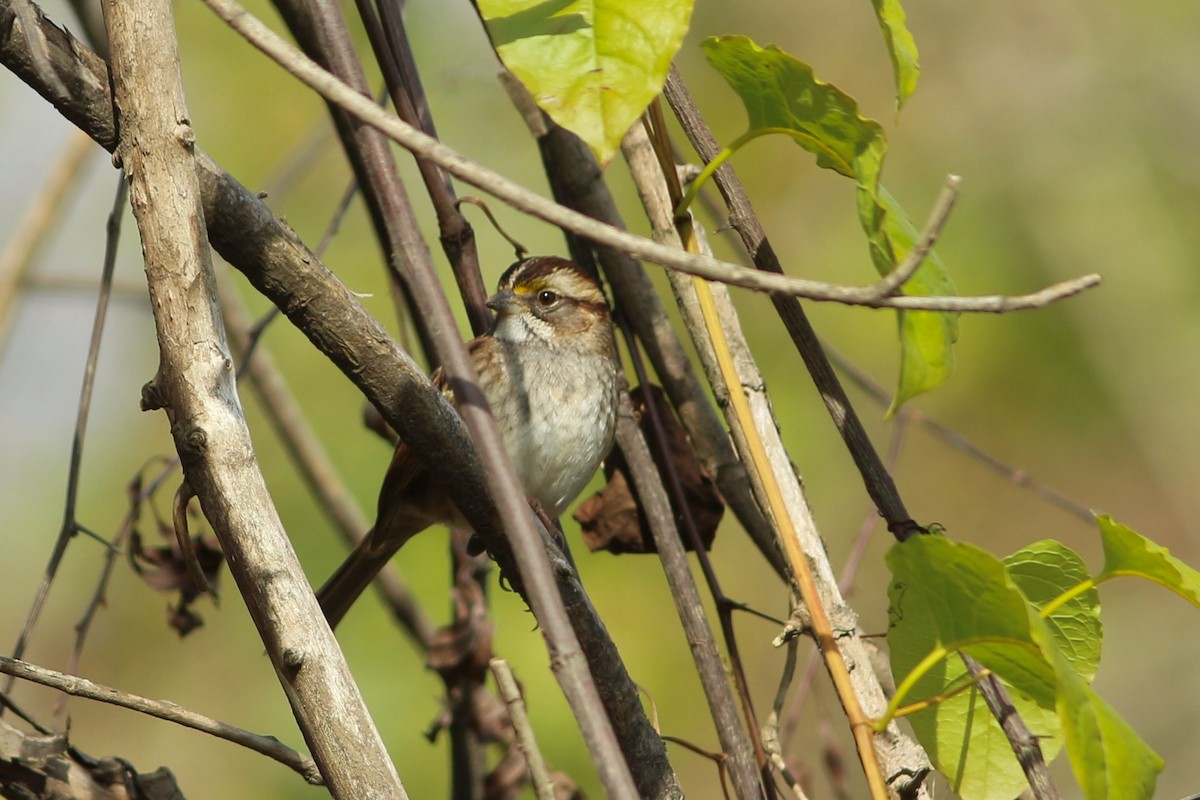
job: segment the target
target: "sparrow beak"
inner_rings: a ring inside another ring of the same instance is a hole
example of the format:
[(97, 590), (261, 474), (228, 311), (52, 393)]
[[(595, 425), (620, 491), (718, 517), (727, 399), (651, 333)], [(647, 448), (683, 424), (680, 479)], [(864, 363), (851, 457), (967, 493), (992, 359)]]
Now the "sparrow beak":
[(502, 317), (521, 313), (525, 309), (525, 305), (520, 297), (510, 291), (499, 291), (487, 301), (486, 305)]

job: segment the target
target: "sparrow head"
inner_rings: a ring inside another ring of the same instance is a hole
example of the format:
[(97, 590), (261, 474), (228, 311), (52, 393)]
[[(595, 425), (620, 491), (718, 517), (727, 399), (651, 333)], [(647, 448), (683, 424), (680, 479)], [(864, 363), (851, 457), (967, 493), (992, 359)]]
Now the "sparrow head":
[(512, 342), (541, 341), (550, 345), (567, 337), (598, 334), (610, 335), (610, 315), (604, 296), (597, 282), (575, 263), (554, 256), (539, 256), (516, 262), (501, 276), (497, 292), (486, 303), (498, 316), (491, 334), (497, 338)]

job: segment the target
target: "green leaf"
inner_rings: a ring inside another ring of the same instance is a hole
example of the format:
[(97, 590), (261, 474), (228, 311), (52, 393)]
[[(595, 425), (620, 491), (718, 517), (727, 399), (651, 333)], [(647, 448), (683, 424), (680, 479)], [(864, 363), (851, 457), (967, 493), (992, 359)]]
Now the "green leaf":
[(920, 72), (918, 60), (918, 51), (911, 33), (906, 26), (906, 14), (899, 0), (872, 0), (876, 16), (885, 40), (891, 61), (896, 84), (897, 98), (897, 107), (901, 108), (915, 90)]
[[(1014, 704), (1032, 732), (1039, 737), (1046, 757), (1051, 759), (1063, 744), (1055, 705), (1057, 681), (1052, 667), (1031, 632), (1031, 608), (999, 560), (978, 548), (931, 535), (914, 537), (890, 550), (886, 559), (894, 574), (890, 594), (892, 623), (887, 637), (893, 670), (900, 681), (936, 647), (966, 651), (1009, 683)], [(907, 718), (935, 764), (962, 797), (1012, 799), (1027, 785), (1008, 741), (977, 690), (973, 688)], [(966, 667), (955, 653), (918, 681), (906, 702), (939, 696), (967, 679)]]
[(746, 36), (721, 36), (707, 38), (701, 45), (709, 62), (727, 81), (744, 103), (749, 120), (749, 131), (774, 131), (790, 134), (800, 146), (816, 155), (818, 164), (869, 185), (871, 195), (876, 192), (886, 142), (881, 125), (860, 115), (856, 101), (833, 86), (816, 78), (811, 67), (773, 45), (762, 48)]
[[(890, 549), (886, 559), (892, 571), (889, 646), (893, 668), (902, 687), (910, 683), (909, 673), (931, 653), (949, 650), (968, 652), (1007, 683), (1015, 705), (1031, 731), (1039, 737), (1045, 757), (1050, 760), (1065, 741), (1074, 771), (1089, 800), (1136, 800), (1151, 797), (1162, 761), (1087, 684), (1096, 659), (1089, 646), (1077, 646), (1075, 629), (1082, 626), (1086, 640), (1095, 603), (1091, 589), (1063, 604), (1044, 622), (1037, 609), (1088, 578), (1085, 567), (1074, 553), (1056, 542), (1040, 542), (1014, 554), (1003, 563), (978, 548), (932, 535), (915, 537)], [(1023, 788), (1025, 781), (1007, 742), (974, 689), (959, 694), (931, 708), (909, 716), (914, 731), (936, 765), (964, 798), (1011, 798)], [(951, 657), (914, 684), (913, 692), (921, 697), (936, 697), (961, 679), (964, 669)], [(1139, 552), (1130, 536), (1121, 532), (1121, 550)]]
[(1200, 606), (1200, 573), (1170, 554), (1169, 550), (1140, 535), (1126, 526), (1115, 522), (1110, 516), (1100, 514), (1097, 518), (1101, 533), (1105, 558), (1104, 568), (1097, 581), (1117, 576), (1137, 576), (1153, 581), (1173, 591), (1195, 605)]
[[(1010, 578), (1032, 605), (1038, 611), (1067, 591), (1089, 580), (1090, 573), (1079, 555), (1058, 541), (1044, 540), (1028, 546), (1003, 559)], [(1103, 630), (1101, 618), (1099, 593), (1093, 588), (1070, 599), (1044, 619), (1057, 647), (1075, 672), (1089, 683), (1094, 677), (1100, 661)]]
[(681, 45), (690, 20), (693, 0), (658, 0), (652, 3), (628, 0), (481, 0), (477, 4), (501, 61), (531, 93), (539, 106), (559, 125), (577, 134), (587, 143), (602, 165), (610, 161), (625, 133), (662, 89), (671, 61)]
[(1109, 706), (1065, 662), (1065, 657), (1060, 653), (1058, 671), (1060, 675), (1058, 710), (1062, 722), (1072, 768), (1088, 800), (1136, 800), (1154, 797), (1157, 773), (1163, 769), (1164, 762), (1128, 725), (1113, 709)]
[[(856, 101), (835, 87), (816, 78), (811, 67), (774, 46), (763, 48), (745, 36), (709, 37), (702, 46), (709, 61), (740, 96), (749, 118), (749, 131), (737, 140), (739, 144), (764, 133), (785, 133), (817, 158), (818, 165), (854, 179), (858, 187), (857, 206), (861, 225), (866, 233), (872, 262), (880, 274), (887, 274), (910, 253), (919, 234), (895, 199), (881, 188), (879, 181), (887, 142), (880, 124), (861, 115)], [(957, 315), (937, 312), (900, 312), (901, 365), (898, 386), (889, 414), (913, 396), (932, 389), (944, 382), (953, 370), (953, 344), (957, 336)], [(902, 288), (905, 294), (952, 295), (955, 291), (945, 266), (935, 253), (930, 253), (914, 277)]]

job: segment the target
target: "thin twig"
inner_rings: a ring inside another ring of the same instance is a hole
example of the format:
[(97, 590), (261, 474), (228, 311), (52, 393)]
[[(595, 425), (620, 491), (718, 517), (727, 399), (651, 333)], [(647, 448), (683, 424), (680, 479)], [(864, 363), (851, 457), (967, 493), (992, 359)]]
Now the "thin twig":
[(329, 149), (333, 141), (333, 133), (326, 119), (321, 115), (312, 125), (302, 138), (283, 158), (274, 168), (271, 175), (263, 182), (260, 198), (276, 201), (287, 194), (302, 177), (311, 173), (318, 158)]
[(1065, 281), (1028, 295), (965, 297), (924, 297), (914, 296), (878, 297), (874, 287), (847, 287), (747, 269), (709, 257), (679, 251), (604, 224), (549, 201), (411, 127), (349, 87), (292, 47), (233, 0), (205, 0), (207, 5), (241, 35), (294, 76), (329, 100), (422, 158), (434, 162), (453, 175), (501, 199), (521, 211), (631, 255), (702, 278), (756, 290), (831, 302), (871, 307), (939, 311), (1001, 313), (1044, 306), (1098, 285), (1101, 279), (1095, 274)]
[(507, 661), (495, 657), (489, 664), (497, 685), (500, 695), (508, 709), (509, 718), (516, 735), (516, 743), (526, 760), (535, 794), (539, 800), (555, 800), (555, 786), (537, 743), (518, 684)]
[(118, 557), (123, 553), (126, 543), (131, 536), (141, 512), (142, 503), (152, 496), (166, 479), (179, 466), (177, 457), (162, 459), (162, 465), (157, 476), (144, 486), (144, 472), (149, 466), (150, 462), (144, 465), (129, 486), (129, 507), (117, 530), (107, 551), (94, 592), (82, 617), (75, 627), (75, 642), (66, 666), (66, 674), (77, 674), (85, 642), (92, 623), (101, 607), (107, 604), (107, 589), (115, 568)]
[[(406, 123), (436, 139), (437, 133), (407, 34), (401, 3), (396, 0), (375, 0), (380, 13), (377, 20), (368, 0), (357, 0), (357, 6), (398, 115)], [(450, 176), (433, 162), (417, 158), (417, 166), (437, 218), (442, 247), (457, 282), (472, 330), (478, 336), (491, 327), (492, 314), (486, 305), (488, 293), (482, 279), (473, 228), (459, 209)]]
[[(797, 800), (808, 800), (800, 782), (787, 765), (783, 756), (783, 746), (781, 742), (779, 721), (788, 690), (795, 673), (799, 638), (793, 635), (787, 639), (785, 661), (771, 711), (762, 731), (764, 745), (776, 769), (792, 790)], [(815, 659), (810, 659), (810, 663), (815, 663)]]
[(62, 691), (70, 695), (94, 700), (129, 709), (221, 738), (267, 756), (296, 771), (310, 784), (323, 785), (321, 775), (313, 761), (283, 744), (274, 737), (256, 734), (183, 708), (173, 703), (150, 699), (8, 657), (0, 656), (0, 671), (14, 679), (19, 678)]
[[(855, 542), (843, 568), (838, 584), (840, 591), (846, 596), (850, 596), (853, 592), (854, 581), (875, 527), (879, 520), (878, 510), (872, 506), (866, 511)], [(908, 427), (907, 420), (897, 418), (894, 423), (884, 463), (889, 472), (895, 472)]]
[(890, 295), (900, 289), (915, 275), (934, 245), (950, 215), (958, 195), (962, 180), (959, 175), (948, 175), (925, 226), (907, 257), (881, 280), (874, 287), (881, 297)]
[[(112, 278), (115, 267), (121, 213), (127, 196), (127, 183), (120, 175), (109, 219), (105, 255), (93, 324), (80, 394), (69, 462), (62, 523), (53, 550), (20, 635), (11, 652), (13, 658), (21, 658), (36, 625), (68, 545), (77, 531), (76, 511), (82, 456), (99, 352), (111, 294)], [(12, 688), (12, 677), (5, 683), (4, 694)]]
[[(352, 179), (343, 193), (317, 247), (313, 251), (318, 258), (323, 256), (324, 252), (331, 243), (339, 230), (353, 199), (358, 194), (358, 181)], [(247, 365), (251, 363), (251, 358), (269, 325), (280, 315), (279, 307), (273, 306), (255, 323), (247, 329), (241, 356), (241, 361), (237, 371), (237, 377), (240, 378)]]
[(497, 220), (486, 201), (481, 198), (473, 196), (461, 196), (455, 202), (456, 207), (461, 210), (461, 205), (465, 203), (480, 208), (497, 233), (509, 243), (514, 248), (514, 258), (523, 259), (529, 252), (528, 248), (509, 234)]
[[(160, 474), (143, 493), (141, 486), (141, 474), (136, 479), (136, 486), (130, 499), (130, 509), (107, 551), (95, 592), (82, 618), (76, 625), (75, 643), (67, 663), (67, 671), (72, 674), (76, 673), (91, 623), (105, 598), (108, 583), (114, 570), (117, 556), (132, 532), (142, 501), (179, 463), (172, 458), (164, 466)], [(102, 273), (111, 276), (116, 256), (128, 185), (123, 174), (118, 173), (118, 188), (106, 225), (106, 246)], [(66, 702), (59, 702), (56, 709), (56, 716), (65, 712)], [(110, 278), (108, 291), (112, 292), (112, 283)]]
[[(396, 314), (402, 322), (411, 310), (403, 272), (409, 255), (406, 250), (424, 243), (406, 241), (400, 222), (404, 215), (411, 213), (395, 161), (383, 136), (376, 130), (360, 124), (342, 109), (329, 103), (329, 110), (344, 151), (363, 194), (363, 199), (383, 255), (383, 263), (397, 301)], [(349, 35), (347, 26), (339, 6), (330, 0), (274, 0), (274, 5), (291, 33), (314, 65), (319, 62), (325, 69), (320, 69), (368, 105), (378, 109)]]
[(172, 502), (172, 515), (173, 529), (188, 576), (197, 592), (201, 594), (211, 594), (215, 597), (215, 593), (204, 574), (197, 558), (193, 541), (189, 529), (187, 517), (189, 503), (195, 495), (185, 477), (175, 492)]
[(731, 800), (730, 788), (728, 784), (728, 770), (727, 766), (728, 756), (722, 752), (710, 752), (687, 740), (671, 735), (664, 734), (662, 738), (667, 742), (677, 745), (714, 763), (718, 770), (718, 774), (724, 800)]

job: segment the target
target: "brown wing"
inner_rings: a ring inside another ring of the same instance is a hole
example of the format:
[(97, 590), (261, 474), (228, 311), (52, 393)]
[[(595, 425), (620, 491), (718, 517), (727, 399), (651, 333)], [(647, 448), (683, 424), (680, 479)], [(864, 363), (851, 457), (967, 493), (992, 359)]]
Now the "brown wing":
[[(423, 462), (409, 446), (402, 441), (397, 446), (380, 490), (375, 526), (355, 548), (343, 563), (318, 592), (318, 598), (330, 624), (336, 626), (351, 606), (400, 547), (410, 538), (436, 522), (462, 524), (460, 516), (444, 490), (434, 482)], [(431, 377), (431, 381), (453, 404), (453, 399), (440, 368)]]
[[(444, 492), (437, 491), (422, 461), (411, 447), (401, 440), (395, 450), (380, 490), (377, 506), (376, 529), (389, 531), (394, 535), (408, 536), (420, 529), (436, 522), (451, 522), (456, 515), (453, 505), (444, 498)], [(453, 405), (454, 398), (447, 385), (443, 370), (439, 367), (431, 376), (431, 381)]]

